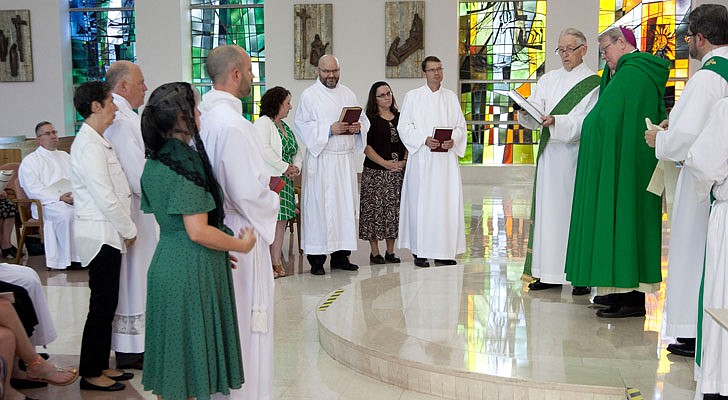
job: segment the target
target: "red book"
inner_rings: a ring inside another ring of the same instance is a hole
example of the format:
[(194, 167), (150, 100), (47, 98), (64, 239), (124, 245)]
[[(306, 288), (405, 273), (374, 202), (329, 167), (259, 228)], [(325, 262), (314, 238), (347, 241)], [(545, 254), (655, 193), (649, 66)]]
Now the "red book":
[(280, 193), (283, 189), (284, 188), (286, 183), (285, 182), (281, 177), (276, 176), (272, 176), (270, 179), (270, 183), (269, 184), (270, 190), (274, 191), (276, 193)]
[(440, 145), (436, 148), (430, 150), (433, 152), (447, 152), (447, 149), (442, 148), (442, 142), (446, 141), (451, 139), (452, 137), (453, 128), (441, 127), (436, 127), (433, 131), (433, 138), (439, 141)]
[[(360, 116), (362, 112), (362, 108), (357, 106), (353, 107), (343, 107), (340, 117), (339, 122), (343, 122), (350, 125), (354, 123), (359, 121)], [(353, 133), (345, 132), (340, 135), (352, 135)]]

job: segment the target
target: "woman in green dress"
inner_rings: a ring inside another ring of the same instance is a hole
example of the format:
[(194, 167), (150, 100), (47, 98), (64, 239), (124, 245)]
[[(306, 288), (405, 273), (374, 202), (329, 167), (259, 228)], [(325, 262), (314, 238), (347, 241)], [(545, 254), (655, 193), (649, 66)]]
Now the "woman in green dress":
[(279, 193), (281, 201), (274, 241), (270, 246), (272, 266), (275, 278), (285, 276), (287, 272), (282, 268), (281, 253), (283, 238), (287, 221), (295, 217), (296, 213), (296, 208), (293, 179), (300, 174), (302, 159), (296, 139), (292, 131), (284, 121), (291, 109), (291, 93), (285, 88), (278, 86), (267, 90), (261, 99), (261, 106), (260, 117), (256, 120), (254, 125), (262, 140), (264, 149), (264, 158), (272, 177), (280, 177), (286, 184)]
[[(240, 388), (244, 380), (238, 327), (228, 251), (249, 252), (256, 242), (253, 230), (241, 231), (236, 238), (223, 223), (223, 194), (216, 181), (199, 135), (198, 93), (188, 84), (179, 82), (162, 85), (152, 93), (142, 115), (142, 131), (147, 159), (141, 179), (143, 211), (154, 214), (160, 228), (160, 238), (148, 272), (148, 284), (145, 347), (145, 371), (142, 382), (147, 390), (166, 400), (195, 398), (199, 400), (209, 399), (213, 393), (229, 394), (230, 390)], [(194, 138), (194, 148), (189, 145)]]

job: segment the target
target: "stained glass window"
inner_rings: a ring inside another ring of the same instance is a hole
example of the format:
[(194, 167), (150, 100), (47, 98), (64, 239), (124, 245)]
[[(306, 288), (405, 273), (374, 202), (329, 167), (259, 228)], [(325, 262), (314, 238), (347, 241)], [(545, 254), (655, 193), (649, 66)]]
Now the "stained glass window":
[(600, 0), (599, 31), (602, 32), (613, 26), (622, 26), (633, 29), (639, 50), (651, 53), (663, 58), (670, 60), (670, 78), (667, 84), (665, 95), (666, 106), (670, 108), (679, 96), (688, 78), (688, 46), (684, 39), (688, 28), (687, 16), (690, 10), (690, 0), (645, 1), (628, 0)]
[(520, 126), (516, 120), (511, 100), (499, 92), (516, 90), (526, 97), (530, 94), (531, 86), (544, 73), (545, 51), (545, 34), (546, 0), (506, 1), (502, 0), (485, 2), (460, 2), (459, 6), (460, 86), (461, 103), (468, 127), (468, 143), (465, 157), (461, 160), (461, 164), (533, 164), (536, 151), (539, 133)]
[(258, 118), (260, 99), (265, 90), (265, 70), (264, 15), (263, 0), (191, 0), (192, 72), (192, 82), (203, 94), (210, 90), (212, 83), (205, 70), (205, 61), (209, 51), (220, 45), (235, 44), (245, 48), (251, 58), (253, 71), (255, 78), (250, 96), (243, 99), (243, 115), (251, 121)]
[[(134, 62), (136, 60), (134, 0), (70, 0), (70, 13), (73, 85), (75, 87), (87, 81), (102, 80), (110, 64), (118, 60), (126, 60)], [(79, 126), (82, 119), (77, 113), (76, 119)]]

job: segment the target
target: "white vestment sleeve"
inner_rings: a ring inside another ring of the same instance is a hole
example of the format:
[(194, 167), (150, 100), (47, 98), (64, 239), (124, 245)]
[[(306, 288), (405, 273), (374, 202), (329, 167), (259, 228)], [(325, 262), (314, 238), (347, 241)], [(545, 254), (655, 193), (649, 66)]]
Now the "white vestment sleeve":
[(295, 117), (294, 132), (305, 146), (307, 151), (316, 157), (321, 153), (327, 144), (330, 133), (330, 125), (325, 124), (327, 120), (316, 115), (316, 111), (314, 108), (315, 100), (307, 98), (314, 94), (309, 91), (307, 91), (302, 94)]
[(45, 173), (40, 168), (42, 163), (39, 155), (35, 154), (31, 157), (29, 156), (19, 165), (18, 176), (19, 182), (28, 197), (28, 198), (40, 200), (41, 204), (47, 204), (60, 201), (60, 197), (48, 190), (48, 186), (41, 181), (41, 174)]
[(551, 138), (564, 142), (577, 142), (580, 138), (581, 130), (584, 119), (594, 106), (598, 99), (598, 86), (588, 94), (566, 115), (554, 115), (555, 123), (549, 130)]
[(710, 111), (710, 116), (704, 128), (687, 153), (685, 161), (685, 167), (702, 183), (698, 195), (702, 198), (706, 198), (713, 184), (721, 184), (728, 176), (728, 140), (725, 134), (728, 121), (728, 98), (718, 102)]
[[(714, 72), (705, 70), (699, 70), (689, 80), (681, 94), (680, 99), (672, 111), (668, 129), (658, 133), (656, 137), (655, 154), (657, 159), (679, 162), (685, 160), (688, 151), (700, 132), (696, 127), (696, 123), (707, 120), (713, 101), (708, 99), (716, 100), (723, 97), (723, 90), (715, 79), (724, 80)], [(656, 124), (662, 121), (651, 121)]]
[(139, 143), (135, 128), (129, 120), (115, 120), (114, 124), (105, 130), (104, 137), (111, 143), (123, 170), (126, 176), (131, 190), (134, 195), (141, 196), (141, 186), (140, 182), (145, 163), (144, 150), (144, 143)]
[[(258, 233), (266, 245), (270, 245), (274, 239), (276, 224), (269, 221), (277, 221), (279, 196), (269, 188), (270, 175), (266, 172), (265, 163), (262, 157), (262, 147), (255, 139), (252, 126), (249, 133), (230, 126), (226, 126), (232, 132), (225, 132), (220, 136), (226, 138), (224, 146), (217, 148), (223, 150), (218, 156), (218, 175), (224, 176), (226, 201), (233, 203), (237, 211), (247, 219)], [(244, 157), (240, 157), (240, 149), (249, 149)], [(245, 171), (244, 176), (239, 171)]]
[(416, 118), (416, 106), (417, 100), (414, 95), (415, 91), (410, 91), (405, 96), (402, 105), (398, 126), (398, 130), (399, 136), (403, 143), (406, 147), (410, 155), (414, 154), (423, 147), (425, 147), (425, 140), (431, 134), (428, 132), (419, 132), (415, 122)]
[(453, 149), (458, 156), (459, 157), (464, 157), (467, 145), (467, 135), (466, 122), (459, 103), (456, 96), (452, 96), (451, 104), (449, 104), (452, 119), (455, 123), (453, 125), (452, 141), (454, 141), (454, 145)]

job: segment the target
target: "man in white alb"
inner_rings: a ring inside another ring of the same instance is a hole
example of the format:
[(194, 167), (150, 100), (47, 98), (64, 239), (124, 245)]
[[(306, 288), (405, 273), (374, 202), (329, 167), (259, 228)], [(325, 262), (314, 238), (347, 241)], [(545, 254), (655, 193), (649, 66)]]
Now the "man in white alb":
[(330, 267), (351, 271), (357, 271), (359, 267), (348, 260), (351, 251), (356, 250), (358, 241), (356, 225), (359, 207), (358, 202), (359, 198), (355, 154), (362, 153), (366, 144), (366, 133), (369, 128), (369, 122), (363, 111), (358, 121), (351, 124), (339, 121), (342, 109), (358, 105), (356, 96), (349, 88), (339, 83), (340, 67), (338, 60), (332, 55), (324, 55), (317, 62), (318, 79), (301, 94), (299, 105), (295, 115), (295, 133), (306, 148), (302, 177), (302, 227), (301, 242), (313, 275), (325, 275), (324, 264), (329, 253), (331, 257)]
[[(569, 27), (560, 34), (557, 52), (561, 58), (562, 68), (547, 73), (540, 78), (528, 100), (544, 114), (538, 121), (522, 110), (518, 112), (519, 123), (528, 129), (541, 129), (536, 174), (534, 182), (532, 212), (532, 229), (529, 238), (529, 248), (524, 267), (524, 275), (537, 278), (527, 286), (532, 290), (558, 288), (567, 283), (564, 269), (569, 232), (571, 209), (582, 122), (598, 99), (599, 76), (582, 62), (587, 52), (587, 41), (582, 31)], [(590, 293), (589, 287), (574, 287), (571, 294), (582, 295)]]
[[(465, 252), (464, 216), (462, 186), (458, 158), (464, 156), (467, 142), (465, 121), (458, 98), (453, 92), (441, 86), (443, 71), (441, 60), (434, 56), (427, 56), (421, 64), (426, 82), (424, 86), (410, 91), (405, 95), (398, 125), (399, 134), (409, 153), (401, 195), (398, 247), (410, 249), (415, 259), (415, 265), (419, 267), (429, 267), (428, 258), (434, 258), (437, 265), (454, 265), (456, 255)], [(433, 137), (434, 128), (452, 128), (451, 139), (441, 141)]]
[(216, 47), (210, 52), (206, 61), (206, 69), (213, 83), (213, 88), (203, 96), (199, 109), (201, 113), (201, 135), (217, 180), (224, 191), (225, 224), (235, 232), (251, 226), (257, 233), (256, 245), (248, 254), (232, 252), (238, 259), (238, 268), (232, 271), (234, 284), (245, 379), (242, 389), (232, 391), (230, 398), (237, 400), (266, 400), (272, 398), (273, 376), (273, 335), (274, 285), (269, 246), (273, 242), (280, 201), (279, 196), (269, 188), (270, 176), (263, 158), (263, 146), (258, 134), (252, 124), (242, 116), (242, 103), (240, 99), (250, 94), (253, 76), (250, 58), (243, 48), (234, 45)]
[[(669, 120), (661, 124), (668, 129), (660, 132), (653, 130), (645, 132), (645, 138), (649, 146), (655, 147), (656, 159), (682, 163), (690, 147), (699, 135), (710, 114), (711, 107), (719, 99), (728, 95), (728, 74), (725, 68), (715, 68), (728, 62), (728, 12), (723, 5), (704, 4), (691, 11), (688, 17), (689, 26), (686, 38), (690, 57), (701, 61), (702, 68), (694, 73), (685, 86), (678, 101), (669, 116)], [(668, 265), (668, 276), (665, 298), (665, 335), (677, 337), (678, 342), (667, 345), (667, 350), (676, 355), (694, 357), (698, 312), (698, 298), (710, 208), (709, 199), (697, 197), (695, 178), (689, 169), (682, 168), (678, 178), (670, 226)]]
[[(39, 147), (23, 159), (18, 170), (19, 183), (29, 198), (38, 199), (41, 203), (43, 208), (44, 244), (46, 264), (48, 268), (57, 269), (80, 268), (79, 258), (73, 238), (74, 217), (73, 198), (71, 191), (70, 170), (71, 166), (70, 155), (66, 152), (58, 150), (58, 133), (52, 123), (44, 121), (36, 125), (35, 131)], [(32, 206), (32, 213), (34, 218), (38, 218), (37, 208)]]
[(110, 66), (106, 74), (106, 81), (111, 86), (114, 103), (117, 107), (114, 122), (104, 133), (104, 137), (111, 143), (127, 179), (132, 193), (131, 204), (131, 217), (137, 228), (137, 241), (135, 245), (122, 254), (119, 291), (119, 299), (113, 324), (112, 348), (115, 352), (117, 368), (122, 369), (133, 368), (142, 369), (143, 365), (147, 272), (158, 242), (158, 228), (153, 214), (146, 214), (141, 211), (141, 190), (140, 181), (145, 161), (145, 151), (142, 137), (140, 116), (134, 110), (142, 106), (147, 88), (140, 67), (128, 61), (117, 61)]

